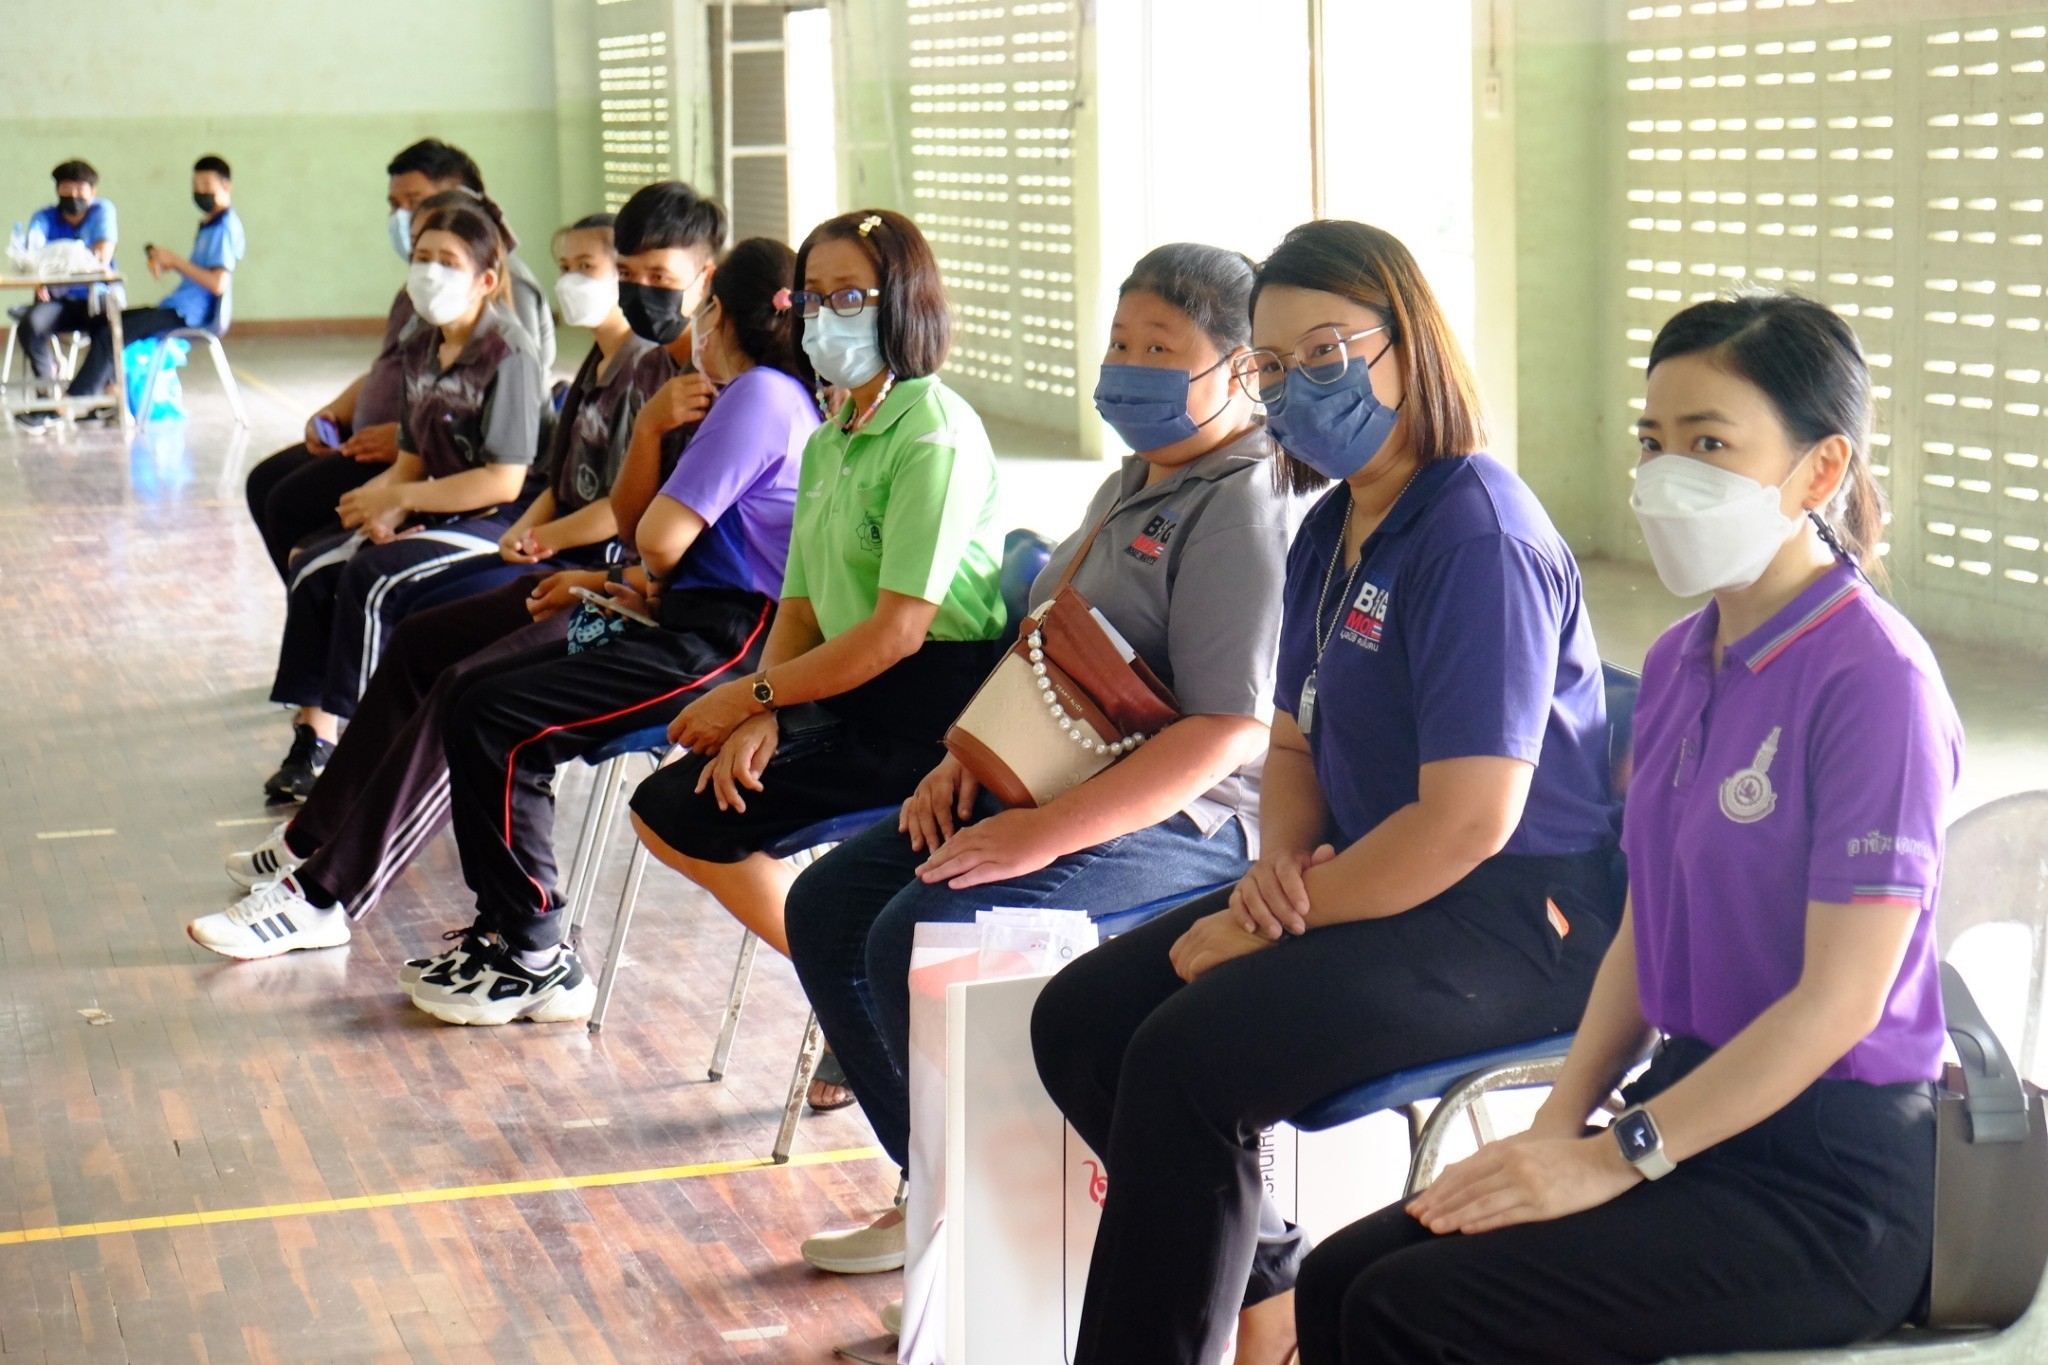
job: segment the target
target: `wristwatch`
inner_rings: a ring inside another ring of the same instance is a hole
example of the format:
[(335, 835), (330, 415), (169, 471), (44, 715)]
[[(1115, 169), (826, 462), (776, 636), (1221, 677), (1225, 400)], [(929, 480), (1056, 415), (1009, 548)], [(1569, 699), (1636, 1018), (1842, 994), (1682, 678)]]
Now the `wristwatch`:
[(1651, 1114), (1639, 1105), (1625, 1110), (1610, 1127), (1623, 1155), (1647, 1180), (1657, 1180), (1675, 1170), (1677, 1166), (1664, 1154), (1662, 1137)]
[(752, 696), (765, 710), (774, 710), (774, 691), (765, 671), (756, 676), (752, 684)]

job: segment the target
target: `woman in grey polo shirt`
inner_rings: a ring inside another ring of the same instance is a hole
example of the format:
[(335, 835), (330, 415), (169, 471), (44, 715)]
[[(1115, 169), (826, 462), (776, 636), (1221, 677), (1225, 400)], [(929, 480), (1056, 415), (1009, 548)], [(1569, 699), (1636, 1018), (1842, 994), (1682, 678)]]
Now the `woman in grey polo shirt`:
[[(1123, 283), (1095, 401), (1104, 418), (1137, 453), (1108, 478), (1034, 585), (1033, 602), (1048, 598), (1093, 527), (1101, 526), (1073, 584), (1174, 691), (1184, 717), (1121, 761), (1043, 807), (1005, 809), (948, 756), (929, 774), (898, 815), (837, 847), (798, 877), (786, 900), (791, 955), (841, 1070), (892, 1158), (908, 1160), (908, 969), (914, 926), (921, 921), (971, 921), (981, 908), (1044, 905), (1105, 912), (1194, 891), (1240, 876), (1256, 851), (1258, 784), (1267, 739), (1286, 551), (1306, 503), (1291, 491), (1252, 403), (1230, 382), (1231, 360), (1248, 350), (1252, 265), (1238, 253), (1182, 243), (1151, 251)], [(872, 1227), (811, 1239), (804, 1255), (819, 1268), (852, 1272), (900, 1266), (904, 1243), (901, 1216), (893, 1211)]]

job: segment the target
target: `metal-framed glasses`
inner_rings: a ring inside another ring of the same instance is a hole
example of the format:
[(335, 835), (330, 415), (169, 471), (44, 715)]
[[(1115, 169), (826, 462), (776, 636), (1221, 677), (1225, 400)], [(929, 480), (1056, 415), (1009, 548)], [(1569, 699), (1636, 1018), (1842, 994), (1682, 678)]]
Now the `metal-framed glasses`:
[(1321, 386), (1333, 385), (1343, 377), (1352, 360), (1350, 344), (1390, 329), (1390, 324), (1383, 324), (1350, 334), (1335, 326), (1317, 328), (1301, 337), (1288, 356), (1272, 349), (1255, 349), (1237, 358), (1231, 373), (1247, 397), (1263, 405), (1269, 415), (1283, 411), (1286, 400), (1286, 382), (1289, 371), (1297, 369), (1311, 382)]
[(832, 312), (841, 317), (856, 317), (870, 306), (879, 305), (881, 290), (850, 287), (824, 294), (808, 291), (793, 291), (790, 295), (791, 306), (806, 320), (816, 318), (823, 307), (829, 306)]

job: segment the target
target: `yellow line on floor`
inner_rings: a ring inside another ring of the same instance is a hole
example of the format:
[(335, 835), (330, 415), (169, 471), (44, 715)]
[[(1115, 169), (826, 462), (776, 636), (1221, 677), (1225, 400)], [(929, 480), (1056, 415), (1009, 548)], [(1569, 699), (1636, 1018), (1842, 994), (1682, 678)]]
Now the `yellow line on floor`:
[(74, 830), (38, 832), (35, 837), (39, 840), (63, 840), (114, 836), (117, 831), (113, 828), (91, 828)]
[(192, 1212), (144, 1218), (0, 1231), (0, 1246), (93, 1237), (139, 1231), (323, 1214), (690, 1179), (729, 1174), (847, 1163), (881, 1158), (885, 1153), (877, 1146), (794, 1155), (781, 1167), (763, 1158), (510, 1182), (388, 1193), (327, 1200)]

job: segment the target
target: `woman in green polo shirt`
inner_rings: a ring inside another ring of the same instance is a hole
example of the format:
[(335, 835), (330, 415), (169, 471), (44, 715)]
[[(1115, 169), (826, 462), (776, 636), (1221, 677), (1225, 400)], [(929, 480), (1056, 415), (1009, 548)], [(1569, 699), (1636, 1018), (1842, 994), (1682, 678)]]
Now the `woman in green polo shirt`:
[(820, 819), (904, 801), (940, 755), (939, 739), (996, 662), (1005, 616), (988, 539), (996, 500), (995, 459), (978, 414), (936, 376), (950, 345), (949, 312), (936, 260), (919, 228), (898, 213), (862, 210), (832, 218), (813, 230), (796, 256), (798, 336), (821, 379), (851, 396), (805, 447), (783, 594), (758, 672), (733, 679), (698, 697), (670, 726), (670, 738), (692, 752), (644, 782), (631, 802), (635, 829), (655, 857), (710, 892), (745, 925), (786, 956), (782, 906), (794, 871), (758, 850)]

